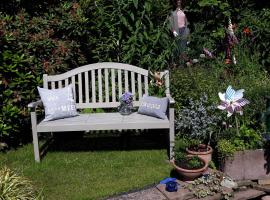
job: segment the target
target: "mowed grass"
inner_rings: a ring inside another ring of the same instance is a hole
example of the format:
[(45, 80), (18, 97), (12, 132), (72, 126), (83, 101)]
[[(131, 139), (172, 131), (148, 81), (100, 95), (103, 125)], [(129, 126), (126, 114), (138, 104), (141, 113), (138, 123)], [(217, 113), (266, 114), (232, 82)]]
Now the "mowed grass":
[(6, 153), (0, 153), (0, 168), (5, 165), (14, 170), (31, 179), (38, 188), (43, 190), (45, 199), (52, 200), (75, 200), (102, 199), (117, 194), (144, 187), (151, 184), (157, 183), (162, 179), (169, 176), (171, 168), (167, 161), (167, 154), (166, 149), (144, 150), (113, 150), (63, 151), (57, 150), (53, 151), (49, 151), (39, 164), (34, 162), (32, 144), (28, 144), (16, 150), (9, 151)]

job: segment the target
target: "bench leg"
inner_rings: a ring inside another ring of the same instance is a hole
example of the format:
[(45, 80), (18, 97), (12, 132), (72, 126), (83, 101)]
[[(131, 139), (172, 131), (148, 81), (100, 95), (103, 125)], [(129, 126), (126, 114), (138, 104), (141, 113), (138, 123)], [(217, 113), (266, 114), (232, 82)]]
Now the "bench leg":
[(174, 108), (170, 108), (169, 116), (170, 120), (169, 138), (170, 145), (169, 154), (169, 159), (173, 159), (172, 158), (174, 155), (173, 150), (175, 143), (175, 131), (174, 127), (175, 129), (174, 124)]
[(36, 162), (40, 162), (40, 157), (39, 144), (38, 140), (37, 125), (36, 113), (35, 112), (31, 112), (31, 116), (32, 130), (33, 142), (34, 150), (34, 154), (35, 160)]
[(34, 152), (35, 160), (36, 162), (40, 162), (40, 155), (39, 148), (38, 137), (38, 133), (33, 131), (33, 138)]

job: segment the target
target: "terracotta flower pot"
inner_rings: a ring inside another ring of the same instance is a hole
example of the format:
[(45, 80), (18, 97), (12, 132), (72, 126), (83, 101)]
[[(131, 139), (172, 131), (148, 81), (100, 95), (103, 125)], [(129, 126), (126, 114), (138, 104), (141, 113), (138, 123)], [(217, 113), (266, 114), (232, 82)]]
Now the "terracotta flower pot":
[(203, 161), (204, 165), (202, 168), (198, 169), (185, 169), (180, 167), (176, 165), (174, 160), (171, 161), (172, 164), (176, 170), (183, 179), (185, 181), (191, 181), (199, 177), (203, 174), (203, 172), (207, 170), (208, 166), (208, 165), (205, 160), (204, 160), (200, 158), (201, 161)]
[(206, 151), (194, 151), (187, 148), (186, 150), (189, 155), (196, 155), (200, 158), (201, 158), (206, 161), (207, 164), (207, 166), (212, 159), (212, 156), (213, 150), (211, 146), (203, 144), (201, 144), (200, 143), (199, 148), (206, 149)]

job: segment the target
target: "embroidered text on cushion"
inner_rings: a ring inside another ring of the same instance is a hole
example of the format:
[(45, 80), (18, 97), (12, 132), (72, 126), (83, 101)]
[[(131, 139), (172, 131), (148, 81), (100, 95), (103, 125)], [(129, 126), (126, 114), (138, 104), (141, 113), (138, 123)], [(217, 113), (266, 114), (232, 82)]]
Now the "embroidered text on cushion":
[(140, 105), (138, 111), (139, 114), (150, 115), (148, 116), (156, 117), (161, 119), (165, 119), (166, 118), (166, 114), (168, 103), (168, 99), (167, 97), (161, 98), (150, 96), (144, 95), (140, 103)]
[(57, 119), (70, 117), (77, 116), (78, 114), (76, 110), (76, 106), (75, 102), (73, 98), (72, 86), (71, 85), (67, 86), (68, 87), (57, 89), (51, 89), (51, 90), (38, 87), (38, 90), (45, 109), (45, 117), (44, 121), (48, 121)]

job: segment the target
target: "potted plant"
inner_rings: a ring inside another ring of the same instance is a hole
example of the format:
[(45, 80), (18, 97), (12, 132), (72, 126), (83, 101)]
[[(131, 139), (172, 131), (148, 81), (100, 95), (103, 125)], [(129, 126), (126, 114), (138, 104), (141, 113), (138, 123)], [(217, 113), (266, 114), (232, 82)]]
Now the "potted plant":
[(171, 162), (175, 169), (181, 177), (185, 180), (193, 180), (198, 177), (202, 175), (202, 173), (206, 170), (208, 166), (206, 161), (198, 156), (188, 155), (186, 151), (186, 148), (192, 144), (198, 143), (197, 142), (197, 141), (193, 139), (189, 139), (185, 137), (180, 137), (178, 134), (176, 137), (174, 149), (174, 156)]
[(217, 107), (220, 109), (226, 111), (227, 115), (226, 122), (223, 123), (224, 127), (221, 131), (217, 144), (217, 148), (220, 160), (220, 169), (223, 171), (235, 180), (243, 180), (264, 179), (270, 177), (269, 172), (270, 168), (269, 161), (269, 147), (264, 149), (261, 148), (268, 144), (266, 136), (264, 139), (263, 135), (254, 129), (254, 126), (251, 121), (239, 120), (239, 115), (237, 114), (243, 115), (243, 107), (250, 102), (243, 98), (244, 89), (234, 90), (230, 85), (224, 93), (218, 93), (221, 100), (221, 104)]
[(186, 153), (182, 152), (175, 152), (174, 158), (172, 161), (172, 163), (175, 169), (183, 179), (183, 180), (190, 181), (195, 180), (193, 179), (197, 178), (202, 175), (205, 170), (207, 169), (208, 165), (205, 160), (197, 156), (187, 155)]
[(178, 118), (176, 120), (176, 128), (179, 132), (179, 134), (187, 137), (190, 139), (196, 139), (200, 141), (199, 143), (192, 143), (187, 147), (186, 151), (191, 155), (196, 155), (204, 159), (208, 164), (211, 160), (213, 150), (210, 144), (213, 134), (218, 130), (216, 130), (221, 120), (220, 116), (215, 115), (214, 111), (217, 109), (214, 105), (209, 105), (207, 95), (203, 94), (199, 100), (188, 99), (187, 104), (183, 106), (178, 114)]

